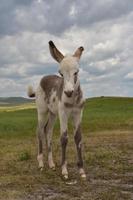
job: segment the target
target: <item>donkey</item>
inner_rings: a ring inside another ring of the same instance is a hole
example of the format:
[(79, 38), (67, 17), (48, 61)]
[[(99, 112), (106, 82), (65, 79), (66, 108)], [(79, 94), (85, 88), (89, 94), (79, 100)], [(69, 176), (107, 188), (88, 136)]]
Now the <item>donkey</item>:
[[(52, 150), (52, 135), (54, 123), (57, 116), (59, 114), (60, 128), (61, 135), (60, 137), (62, 153), (61, 161), (62, 175), (65, 179), (68, 179), (68, 175), (66, 155), (66, 149), (68, 141), (68, 119), (70, 115), (71, 115), (74, 126), (74, 138), (76, 146), (78, 160), (77, 164), (79, 169), (79, 173), (81, 178), (85, 179), (86, 175), (83, 166), (82, 150), (81, 137), (81, 121), (84, 102), (83, 96), (78, 77), (79, 67), (79, 61), (81, 56), (84, 49), (83, 47), (79, 47), (76, 51), (72, 56), (65, 56), (58, 50), (53, 42), (49, 40), (49, 47), (51, 55), (59, 64), (59, 73), (61, 76), (54, 75), (44, 76), (41, 80), (36, 92), (33, 91), (32, 87), (29, 87), (28, 92), (28, 97), (36, 97), (36, 102), (38, 117), (37, 137), (38, 139), (38, 152), (37, 159), (39, 164), (39, 168), (42, 170), (44, 166), (43, 157), (43, 141), (45, 135), (48, 152), (48, 161), (49, 167), (54, 169), (55, 165), (53, 161)], [(47, 119), (44, 118), (47, 114)]]

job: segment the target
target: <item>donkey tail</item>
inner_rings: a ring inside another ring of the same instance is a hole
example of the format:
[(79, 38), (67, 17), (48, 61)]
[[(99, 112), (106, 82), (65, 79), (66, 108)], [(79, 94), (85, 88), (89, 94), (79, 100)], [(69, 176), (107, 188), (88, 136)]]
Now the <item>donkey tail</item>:
[(28, 86), (27, 93), (28, 97), (32, 98), (35, 97), (35, 91), (34, 91), (32, 86)]

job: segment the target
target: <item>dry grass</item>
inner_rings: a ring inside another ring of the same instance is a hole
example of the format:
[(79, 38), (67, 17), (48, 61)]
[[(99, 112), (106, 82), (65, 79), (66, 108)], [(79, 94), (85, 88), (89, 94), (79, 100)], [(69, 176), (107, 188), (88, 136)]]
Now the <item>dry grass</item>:
[(60, 160), (60, 150), (59, 129), (59, 125), (57, 122), (54, 132), (53, 146), (54, 152), (54, 157), (56, 165), (56, 171), (52, 171), (48, 169), (46, 153), (44, 157), (45, 163), (45, 168), (43, 172), (39, 171), (37, 166), (36, 155), (37, 150), (36, 143), (35, 129), (36, 125), (36, 112), (34, 109), (12, 110), (15, 108), (10, 108), (13, 112), (8, 112), (4, 110), (0, 112), (0, 175), (0, 200), (59, 200), (63, 199), (80, 200), (128, 200), (133, 199), (133, 148), (133, 136), (132, 132), (133, 120), (133, 114), (131, 111), (132, 100), (108, 99), (101, 98), (89, 100), (86, 105), (83, 122), (83, 140), (85, 167), (87, 175), (87, 180), (83, 182), (80, 180), (76, 164), (76, 152), (73, 139), (73, 136), (70, 131), (67, 151), (68, 159), (68, 167), (70, 178), (69, 182), (77, 181), (77, 184), (69, 185), (61, 179)]
[[(70, 180), (77, 180), (77, 184), (73, 185), (68, 185), (61, 179), (60, 172), (60, 146), (57, 137), (54, 141), (54, 156), (56, 164), (56, 171), (48, 170), (47, 161), (43, 172), (38, 171), (36, 159), (36, 150), (35, 139), (29, 137), (21, 139), (0, 140), (1, 149), (0, 154), (1, 159), (0, 164), (0, 184), (1, 188), (0, 195), (0, 200), (11, 199), (39, 199), (43, 198), (47, 200), (52, 199), (95, 199), (109, 200), (120, 199), (131, 199), (133, 196), (132, 192), (133, 188), (133, 165), (132, 167), (133, 161), (132, 152), (133, 148), (132, 143), (133, 139), (131, 131), (107, 131), (103, 132), (98, 132), (84, 137), (85, 166), (87, 174), (87, 181), (83, 182), (80, 180), (75, 162), (76, 162), (76, 157), (72, 137), (70, 137), (68, 151), (68, 164), (70, 176)], [(21, 160), (20, 158), (23, 152), (25, 152), (29, 155), (28, 159)]]

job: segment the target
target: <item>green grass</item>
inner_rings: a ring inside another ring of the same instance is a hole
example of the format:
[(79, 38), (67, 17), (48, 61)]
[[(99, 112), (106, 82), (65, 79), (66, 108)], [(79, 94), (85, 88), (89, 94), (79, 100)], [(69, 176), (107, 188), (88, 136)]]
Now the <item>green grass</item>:
[(9, 137), (21, 137), (28, 135), (26, 136), (33, 134), (33, 129), (35, 132), (36, 121), (35, 114), (36, 116), (36, 111), (32, 109), (27, 109), (25, 110), (20, 110), (8, 112), (6, 111), (0, 112), (0, 137), (2, 137), (2, 138), (6, 136)]
[[(107, 130), (132, 130), (133, 128), (133, 99), (131, 98), (116, 98), (106, 97), (102, 98), (92, 98), (87, 100), (85, 106), (83, 115), (83, 119), (82, 126), (84, 131), (92, 133), (91, 132)], [(0, 108), (0, 136), (7, 135), (8, 137), (21, 136), (30, 135), (34, 134), (36, 128), (37, 120), (35, 105), (33, 104), (27, 104), (25, 105), (17, 106)], [(59, 124), (58, 120), (55, 127), (55, 131), (58, 132), (59, 130)]]
[(116, 98), (106, 97), (102, 97), (100, 98), (95, 98), (89, 99), (86, 103), (84, 114), (83, 123), (83, 127), (90, 130), (90, 131), (105, 130), (110, 130), (117, 129), (126, 130), (124, 129), (130, 130), (128, 129), (132, 130), (133, 128), (133, 98)]
[(60, 161), (60, 157), (59, 122), (57, 121), (54, 130), (53, 144), (54, 158), (56, 165), (56, 171), (54, 172), (48, 169), (46, 153), (44, 157), (45, 163), (45, 168), (43, 172), (39, 172), (36, 159), (37, 150), (36, 137), (37, 113), (34, 105), (24, 105), (12, 107), (2, 107), (0, 110), (0, 187), (0, 200), (15, 200), (30, 199), (34, 200), (43, 199), (47, 200), (52, 199), (65, 199), (80, 200), (82, 195), (82, 200), (95, 200), (99, 199), (104, 200), (110, 200), (129, 199), (133, 198), (132, 190), (133, 188), (133, 166), (132, 168), (133, 160), (132, 154), (133, 150), (133, 136), (132, 132), (133, 124), (133, 98), (112, 98), (102, 97), (100, 98), (87, 99), (84, 110), (82, 126), (83, 132), (83, 141), (85, 165), (87, 176), (87, 181), (83, 182), (80, 180), (76, 166), (76, 151), (74, 146), (72, 130), (72, 127), (70, 123), (69, 140), (67, 151), (68, 159), (68, 167), (71, 179), (73, 180), (77, 179), (77, 184), (68, 186), (61, 178)]

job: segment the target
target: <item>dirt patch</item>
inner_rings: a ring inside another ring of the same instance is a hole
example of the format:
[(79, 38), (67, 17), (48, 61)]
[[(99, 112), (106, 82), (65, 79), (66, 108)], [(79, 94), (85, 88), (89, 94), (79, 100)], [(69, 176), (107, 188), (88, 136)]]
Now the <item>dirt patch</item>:
[(54, 189), (46, 188), (43, 187), (39, 190), (38, 190), (32, 194), (28, 194), (24, 199), (25, 200), (51, 200), (55, 199), (53, 200), (58, 199), (67, 199), (67, 195), (65, 194), (60, 193), (58, 190)]
[(98, 199), (105, 200), (131, 200), (133, 199), (133, 192), (132, 194), (133, 189), (133, 185), (131, 184), (122, 184), (122, 180), (120, 179), (113, 179), (109, 180), (99, 179), (89, 179), (86, 181), (81, 183), (79, 180), (75, 185), (74, 185), (69, 186), (64, 183), (61, 188), (58, 185), (57, 188), (50, 188), (46, 185), (45, 185), (38, 190), (32, 193), (33, 194), (28, 194), (22, 199), (25, 200), (58, 200), (56, 199), (63, 200), (67, 199), (76, 200), (100, 200)]

